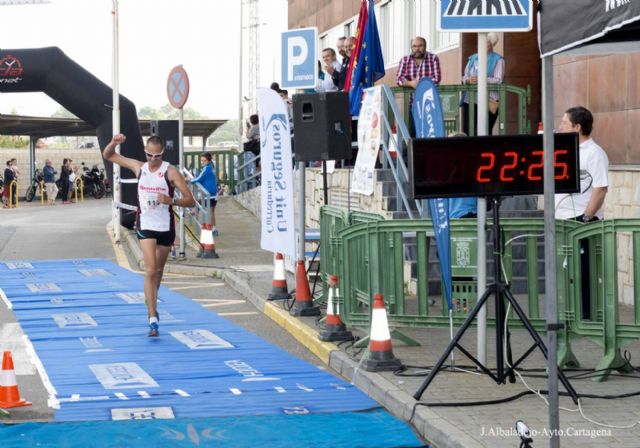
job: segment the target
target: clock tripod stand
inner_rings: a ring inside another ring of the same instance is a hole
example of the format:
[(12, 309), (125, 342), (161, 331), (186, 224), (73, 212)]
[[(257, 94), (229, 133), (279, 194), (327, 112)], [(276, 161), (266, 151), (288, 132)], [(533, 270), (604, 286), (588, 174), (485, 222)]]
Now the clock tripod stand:
[[(506, 378), (510, 377), (510, 382), (515, 382), (514, 372), (517, 366), (522, 363), (537, 347), (548, 360), (548, 352), (546, 346), (511, 292), (509, 285), (503, 277), (501, 267), (502, 245), (499, 217), (499, 210), (500, 202), (499, 197), (491, 197), (493, 217), (492, 226), (493, 239), (494, 283), (490, 284), (473, 308), (443, 354), (431, 370), (427, 378), (414, 395), (415, 400), (420, 400), (423, 394), (440, 370), (453, 350), (457, 348), (464, 354), (484, 373), (488, 375), (498, 384), (504, 384)], [(495, 374), (467, 351), (459, 342), (480, 310), (492, 295), (495, 299), (496, 341), (496, 370)], [(509, 334), (504, 335), (505, 311), (505, 299), (509, 302), (514, 311), (535, 343), (514, 363), (511, 359), (511, 351)], [(578, 403), (577, 393), (570, 383), (562, 370), (558, 368), (558, 377), (574, 402)], [(504, 349), (505, 337), (507, 344), (507, 359), (509, 366), (505, 369)]]

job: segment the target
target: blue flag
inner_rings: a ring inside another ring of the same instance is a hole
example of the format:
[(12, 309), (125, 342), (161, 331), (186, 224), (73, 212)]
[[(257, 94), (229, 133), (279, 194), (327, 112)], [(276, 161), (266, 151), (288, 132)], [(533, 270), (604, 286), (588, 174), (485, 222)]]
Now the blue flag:
[[(412, 111), (417, 138), (424, 138), (445, 137), (444, 116), (437, 87), (430, 78), (424, 77), (420, 81), (416, 89)], [(427, 200), (433, 224), (443, 283), (445, 290), (445, 295), (450, 311), (452, 308), (452, 282), (449, 214), (449, 203), (447, 199), (440, 198)]]
[(375, 17), (374, 6), (374, 0), (369, 0), (368, 13), (368, 17), (365, 25), (364, 36), (353, 78), (351, 79), (350, 100), (350, 110), (352, 116), (358, 116), (360, 111), (363, 89), (373, 86), (374, 82), (382, 78), (385, 74), (384, 63), (378, 30)]

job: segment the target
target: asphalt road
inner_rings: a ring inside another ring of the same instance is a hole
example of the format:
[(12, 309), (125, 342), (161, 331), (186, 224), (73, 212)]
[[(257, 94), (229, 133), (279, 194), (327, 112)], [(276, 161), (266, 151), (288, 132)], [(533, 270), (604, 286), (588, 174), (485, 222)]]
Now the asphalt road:
[[(36, 259), (90, 258), (105, 258), (116, 262), (116, 256), (106, 228), (111, 218), (111, 199), (94, 200), (89, 198), (82, 204), (44, 206), (22, 203), (19, 209), (0, 210), (0, 261)], [(164, 285), (197, 302), (209, 311), (214, 312), (261, 337), (297, 357), (325, 369), (323, 363), (283, 329), (256, 309), (253, 305), (219, 279), (211, 277), (167, 274), (163, 280)], [(22, 332), (12, 312), (0, 302), (0, 350), (12, 350), (21, 395), (33, 402), (33, 406), (12, 410), (11, 417), (1, 420), (7, 422), (34, 421), (45, 421), (53, 419), (53, 410), (47, 406), (47, 393), (34, 367), (29, 361), (22, 342)], [(130, 266), (135, 265), (129, 253)]]

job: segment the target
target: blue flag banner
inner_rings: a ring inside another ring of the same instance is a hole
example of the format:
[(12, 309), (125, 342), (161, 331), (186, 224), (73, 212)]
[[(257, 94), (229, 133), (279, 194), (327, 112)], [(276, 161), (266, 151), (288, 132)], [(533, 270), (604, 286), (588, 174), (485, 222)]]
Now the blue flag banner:
[[(437, 87), (429, 77), (423, 77), (416, 88), (412, 112), (417, 138), (424, 138), (445, 137), (444, 115)], [(441, 270), (442, 279), (445, 290), (445, 295), (450, 311), (452, 308), (452, 282), (449, 214), (449, 204), (447, 199), (438, 198), (428, 200), (429, 209), (433, 224)]]
[(373, 0), (369, 0), (368, 11), (368, 16), (365, 27), (363, 40), (353, 79), (351, 80), (350, 99), (350, 110), (352, 116), (358, 116), (361, 108), (362, 90), (371, 86), (385, 75), (384, 63), (378, 30), (376, 22)]

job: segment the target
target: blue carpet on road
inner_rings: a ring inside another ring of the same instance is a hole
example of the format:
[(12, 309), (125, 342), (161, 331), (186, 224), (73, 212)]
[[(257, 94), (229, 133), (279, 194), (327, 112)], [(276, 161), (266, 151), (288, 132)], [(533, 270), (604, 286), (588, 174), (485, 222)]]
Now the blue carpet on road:
[[(55, 413), (55, 422), (119, 421), (108, 425), (85, 423), (33, 424), (1, 428), (0, 435), (24, 433), (35, 441), (56, 442), (63, 439), (65, 431), (75, 431), (87, 438), (113, 427), (127, 446), (148, 446), (149, 437), (174, 438), (187, 446), (195, 440), (229, 436), (234, 440), (247, 440), (265, 431), (272, 436), (269, 446), (285, 446), (282, 432), (294, 428), (306, 445), (323, 446), (320, 442), (326, 439), (333, 447), (337, 431), (362, 443), (342, 446), (420, 446), (419, 442), (409, 427), (377, 408), (378, 404), (349, 383), (296, 358), (184, 297), (163, 287), (160, 291), (160, 338), (148, 338), (142, 276), (123, 269), (106, 259), (0, 262), (1, 287), (25, 333), (33, 345), (51, 383), (51, 401), (59, 406)], [(120, 420), (146, 420), (133, 423)], [(255, 440), (262, 445), (262, 437)]]

